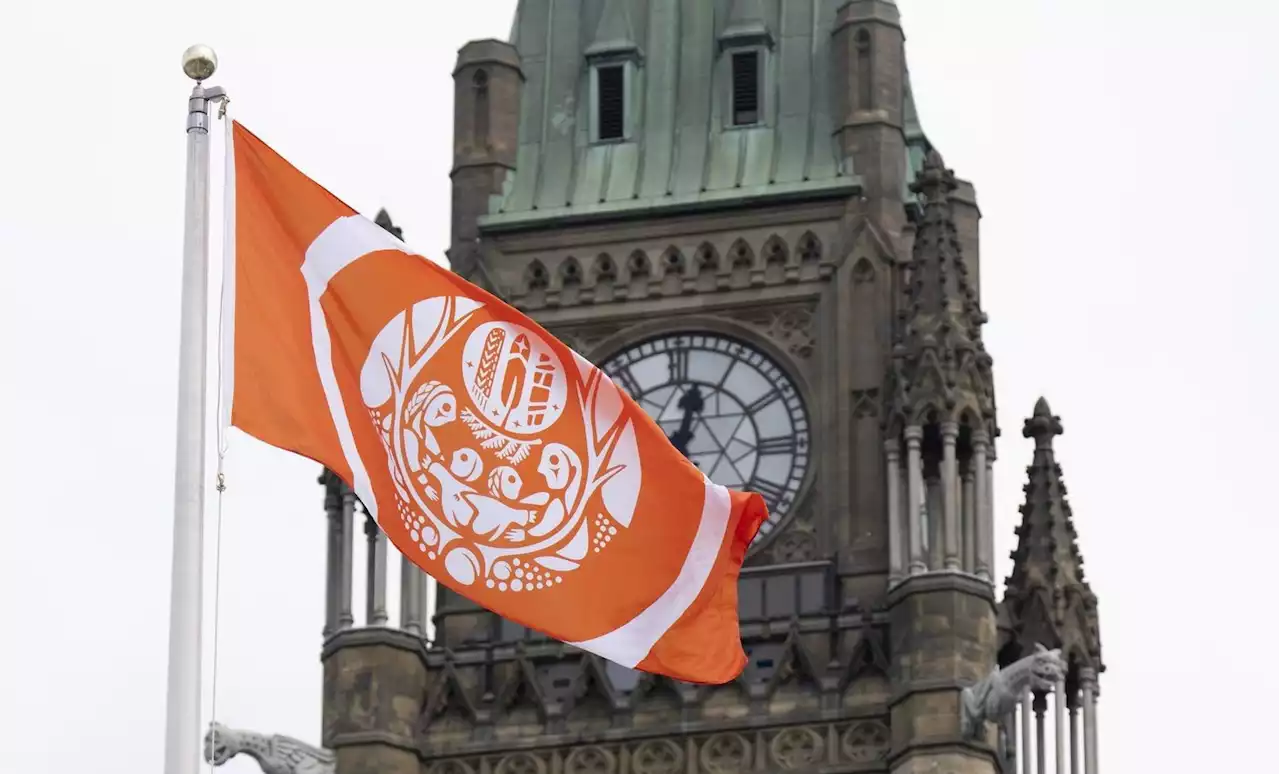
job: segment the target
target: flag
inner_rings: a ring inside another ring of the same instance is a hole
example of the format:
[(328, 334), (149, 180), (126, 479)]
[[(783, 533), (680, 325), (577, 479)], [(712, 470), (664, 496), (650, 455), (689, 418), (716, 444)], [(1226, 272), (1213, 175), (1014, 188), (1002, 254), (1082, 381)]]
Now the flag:
[(513, 307), (417, 254), (308, 178), (237, 122), (228, 156), (228, 251), (224, 282), (223, 385), (231, 424), (262, 441), (320, 462), (349, 484), (398, 550), (439, 582), (497, 614), (625, 666), (701, 684), (734, 680), (746, 663), (738, 631), (736, 583), (745, 552), (767, 512), (761, 496), (718, 487), (674, 448), (656, 424), (609, 378)]

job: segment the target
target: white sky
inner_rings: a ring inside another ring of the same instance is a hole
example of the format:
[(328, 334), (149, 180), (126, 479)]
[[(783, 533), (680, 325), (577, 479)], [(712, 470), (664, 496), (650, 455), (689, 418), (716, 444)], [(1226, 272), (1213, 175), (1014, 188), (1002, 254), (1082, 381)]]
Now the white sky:
[[(1106, 662), (1100, 710), (1103, 764), (1112, 772), (1274, 771), (1278, 718), (1277, 521), (1277, 9), (1268, 0), (901, 0), (916, 95), (927, 131), (960, 176), (976, 181), (983, 210), (983, 285), (1003, 428), (997, 472), (998, 556), (1008, 556), (1030, 447), (1019, 431), (1037, 396), (1044, 392), (1068, 429), (1058, 445), (1091, 582), (1099, 595)], [(440, 256), (448, 240), (452, 64), (466, 39), (508, 34), (513, 0), (444, 3), (227, 0), (209, 3), (49, 1), (7, 4), (0, 27), (0, 374), (0, 489), (5, 495), (0, 553), (0, 761), (14, 774), (159, 772), (162, 763), (186, 93), (178, 55), (193, 41), (215, 45), (236, 116), (304, 170), (369, 216), (385, 205), (419, 251)], [(219, 718), (231, 725), (319, 740), (324, 523), (316, 466), (235, 434), (228, 463), (219, 639)], [(243, 774), (257, 769), (240, 758), (221, 771)]]

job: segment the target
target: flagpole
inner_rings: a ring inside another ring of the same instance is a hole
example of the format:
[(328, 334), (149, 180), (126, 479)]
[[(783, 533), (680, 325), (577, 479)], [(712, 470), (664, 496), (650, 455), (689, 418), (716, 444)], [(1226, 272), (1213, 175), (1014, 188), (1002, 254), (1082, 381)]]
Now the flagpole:
[(186, 178), (175, 475), (175, 487), (165, 754), (165, 774), (191, 774), (200, 766), (201, 703), (203, 528), (205, 457), (209, 192), (209, 105), (224, 98), (221, 88), (206, 88), (203, 84), (217, 69), (217, 55), (208, 46), (196, 45), (183, 52), (183, 72), (196, 82), (188, 101)]

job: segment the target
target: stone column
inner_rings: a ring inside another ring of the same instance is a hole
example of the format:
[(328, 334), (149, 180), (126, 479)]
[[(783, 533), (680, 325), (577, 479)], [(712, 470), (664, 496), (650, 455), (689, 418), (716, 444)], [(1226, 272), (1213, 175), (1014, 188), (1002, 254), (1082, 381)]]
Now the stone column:
[(325, 486), (326, 538), (325, 602), (325, 618), (323, 634), (326, 638), (338, 630), (340, 599), (341, 577), (342, 498), (337, 479), (330, 471), (325, 470), (318, 481)]
[(1080, 743), (1079, 704), (1074, 695), (1072, 701), (1068, 702), (1069, 716), (1070, 764), (1070, 774), (1081, 774), (1080, 765), (1082, 756)]
[(1094, 669), (1085, 667), (1080, 670), (1080, 680), (1083, 692), (1083, 709), (1085, 774), (1098, 774), (1099, 770), (1098, 751), (1098, 738), (1096, 704), (1097, 694), (1097, 675)]
[(976, 556), (975, 574), (989, 582), (992, 578), (993, 549), (990, 536), (994, 533), (991, 493), (991, 477), (992, 467), (989, 453), (989, 439), (985, 432), (977, 432), (974, 437), (974, 445), (970, 468), (974, 475), (975, 520), (974, 525)]
[(1021, 717), (1020, 721), (1021, 729), (1019, 750), (1020, 750), (1022, 774), (1034, 774), (1031, 758), (1033, 733), (1032, 727), (1033, 707), (1032, 693), (1028, 691), (1022, 696), (1020, 712)]
[(975, 491), (975, 475), (971, 464), (963, 475), (962, 484), (962, 509), (961, 530), (963, 542), (962, 569), (967, 572), (976, 574), (978, 539), (977, 535), (979, 515)]
[(1035, 693), (1033, 697), (1033, 708), (1035, 716), (1036, 736), (1036, 742), (1037, 774), (1047, 774), (1047, 766), (1045, 724), (1046, 696), (1042, 693)]
[(941, 469), (943, 529), (944, 569), (951, 571), (960, 570), (958, 515), (956, 442), (959, 430), (957, 423), (948, 421), (941, 425), (941, 431), (943, 450)]
[(350, 628), (354, 623), (352, 595), (353, 591), (354, 518), (356, 497), (353, 490), (342, 482), (341, 535), (340, 585), (338, 624), (339, 629)]
[(403, 630), (418, 636), (423, 634), (421, 615), (422, 605), (419, 595), (420, 584), (417, 577), (422, 573), (408, 558), (401, 556), (401, 620), (400, 625)]
[(1055, 705), (1054, 719), (1055, 725), (1055, 774), (1066, 774), (1067, 768), (1066, 748), (1067, 744), (1067, 728), (1068, 712), (1065, 679), (1060, 679), (1054, 687)]
[(388, 621), (386, 598), (386, 538), (371, 515), (365, 512), (365, 531), (367, 546), (366, 621), (369, 626), (386, 626)]
[(428, 594), (428, 575), (419, 568), (416, 574), (415, 582), (416, 586), (415, 593), (418, 609), (419, 628), (420, 636), (426, 638), (428, 634), (428, 625), (430, 621)]
[(889, 570), (889, 584), (894, 585), (903, 579), (902, 523), (903, 517), (900, 499), (901, 488), (900, 481), (900, 447), (897, 438), (884, 441), (884, 445), (887, 475), (886, 479), (887, 491)]
[(906, 428), (904, 435), (908, 449), (907, 459), (908, 511), (907, 516), (910, 551), (910, 559), (909, 574), (914, 575), (925, 572), (927, 568), (925, 561), (922, 536), (923, 480), (921, 450), (922, 428), (914, 425)]

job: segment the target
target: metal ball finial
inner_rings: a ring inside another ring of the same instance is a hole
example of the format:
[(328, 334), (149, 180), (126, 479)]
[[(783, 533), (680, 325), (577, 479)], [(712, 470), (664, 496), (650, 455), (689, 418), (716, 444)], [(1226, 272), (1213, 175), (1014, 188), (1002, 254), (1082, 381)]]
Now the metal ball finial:
[(201, 44), (191, 45), (183, 54), (182, 61), (183, 72), (190, 78), (198, 82), (206, 80), (213, 75), (217, 67), (217, 56), (213, 49), (209, 46)]

